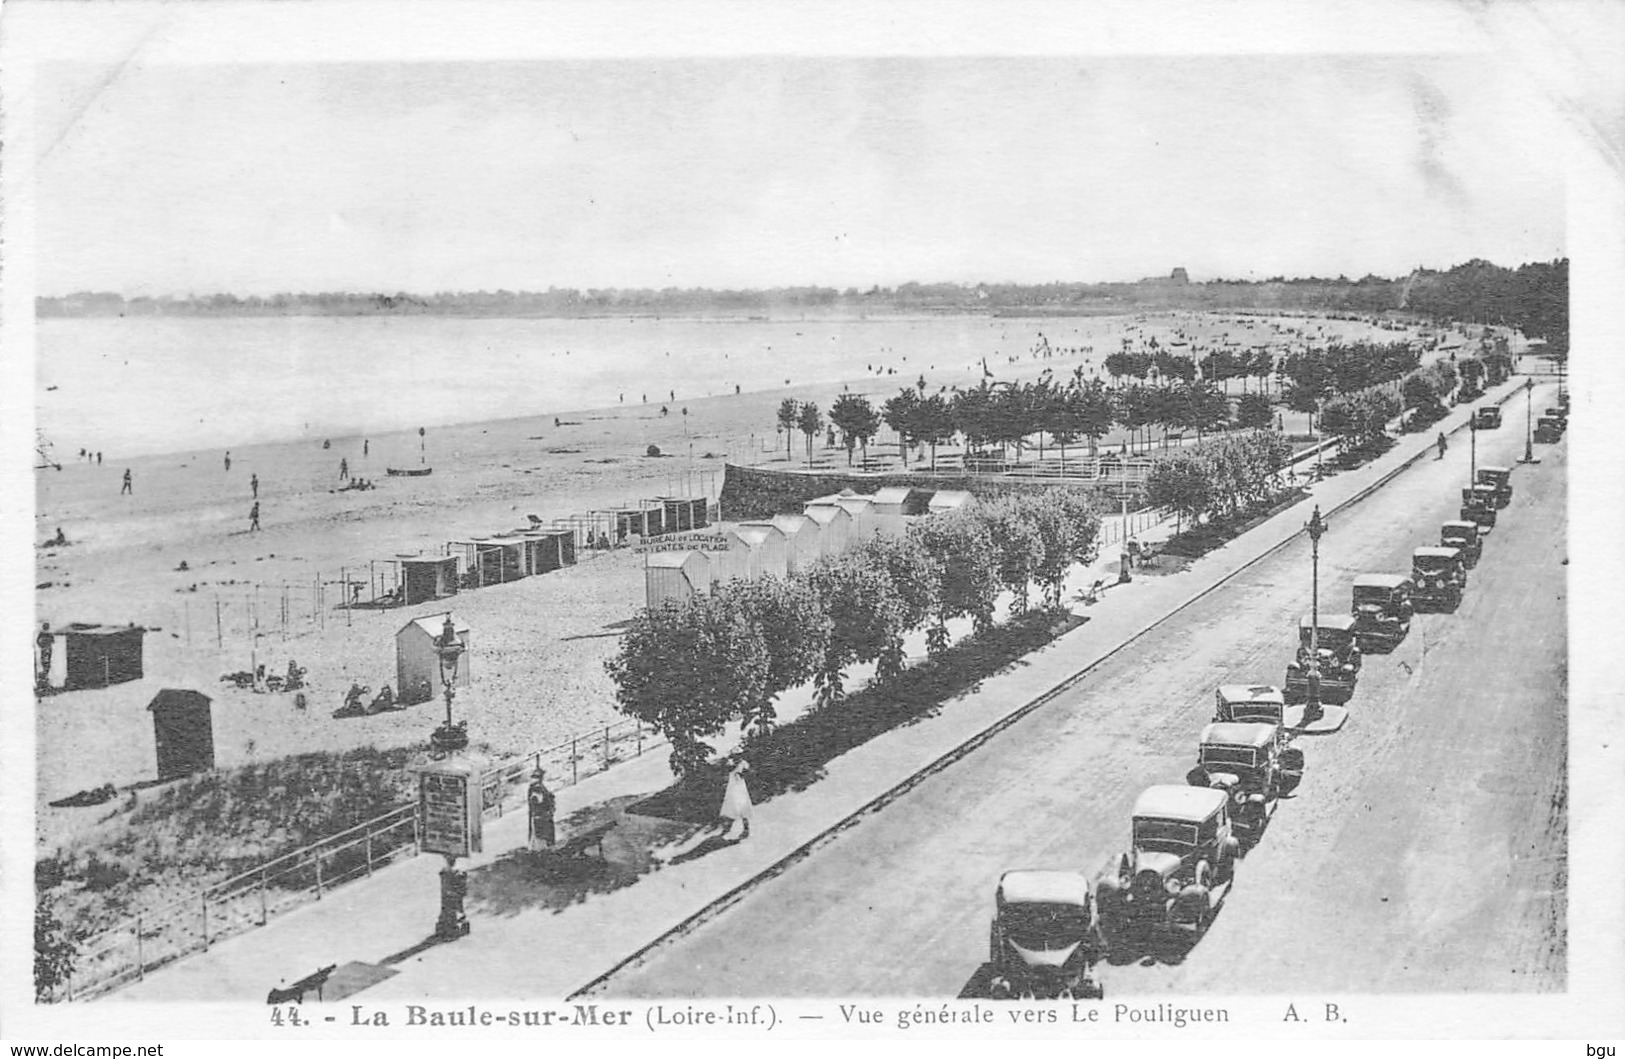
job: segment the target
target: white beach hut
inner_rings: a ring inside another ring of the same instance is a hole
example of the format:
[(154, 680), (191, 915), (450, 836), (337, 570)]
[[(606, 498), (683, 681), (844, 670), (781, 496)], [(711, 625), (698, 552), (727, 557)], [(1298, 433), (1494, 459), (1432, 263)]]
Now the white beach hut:
[(781, 577), (785, 576), (785, 557), (781, 535), (769, 525), (740, 525), (724, 530), (722, 536), (727, 540), (727, 551), (713, 555), (714, 580), (719, 582), (731, 579), (753, 579), (769, 574)]
[(901, 537), (906, 529), (909, 502), (913, 492), (909, 487), (883, 487), (875, 492), (871, 510), (881, 533), (890, 536)]
[(805, 569), (817, 560), (820, 554), (820, 525), (805, 515), (795, 514), (778, 514), (770, 522), (784, 535), (786, 542), (786, 565), (788, 573), (793, 574)]
[(851, 515), (843, 508), (833, 504), (809, 503), (805, 509), (805, 516), (819, 526), (819, 553), (823, 558), (838, 555), (845, 551), (849, 541), (852, 525)]
[[(443, 613), (417, 618), (407, 623), (396, 634), (397, 660), (397, 696), (408, 702), (429, 701), (441, 697), (443, 685), (440, 655), (436, 649), (438, 638), (442, 636), (448, 615)], [(453, 618), (453, 629), (464, 650), (457, 662), (454, 686), (467, 686), (470, 681), (472, 651), (470, 629), (468, 624)]]
[(880, 532), (881, 526), (879, 517), (875, 510), (873, 496), (860, 494), (850, 495), (843, 494), (834, 500), (835, 505), (847, 511), (852, 520), (852, 524), (848, 544), (850, 546), (866, 541)]
[(647, 606), (652, 609), (664, 601), (671, 600), (681, 603), (695, 596), (709, 593), (712, 578), (710, 557), (707, 553), (695, 550), (653, 552), (646, 557), (646, 594)]
[(783, 578), (789, 574), (789, 541), (785, 532), (772, 520), (743, 522), (739, 526), (740, 531), (751, 530), (762, 534), (758, 550), (758, 567), (756, 576), (768, 575)]

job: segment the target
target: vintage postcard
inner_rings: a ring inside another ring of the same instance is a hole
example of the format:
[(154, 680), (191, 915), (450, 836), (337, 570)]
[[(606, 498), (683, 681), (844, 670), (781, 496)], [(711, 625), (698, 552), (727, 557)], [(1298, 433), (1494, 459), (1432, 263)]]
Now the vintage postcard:
[(1621, 695), (1609, 677), (1620, 606), (1622, 477), (1605, 441), (1619, 386), (1625, 15), (1607, 3), (1451, 4), (52, 4), (22, 0), (0, 16), (3, 146), (6, 712), (0, 1033), (16, 1045), (95, 1043), (143, 1056), (205, 1040), (352, 1050), (406, 1040), (667, 1042), (1258, 1039), (1271, 1051), (1381, 1039), (1575, 1040), (1612, 1048), (1625, 1035)]

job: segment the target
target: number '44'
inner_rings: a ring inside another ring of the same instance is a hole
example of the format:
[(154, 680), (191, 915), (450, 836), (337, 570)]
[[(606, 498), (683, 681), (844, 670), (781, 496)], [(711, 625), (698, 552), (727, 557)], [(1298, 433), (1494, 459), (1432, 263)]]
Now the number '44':
[(271, 1012), (271, 1025), (276, 1026), (305, 1026), (307, 1022), (300, 1013), (299, 1008), (294, 1005), (272, 1007)]

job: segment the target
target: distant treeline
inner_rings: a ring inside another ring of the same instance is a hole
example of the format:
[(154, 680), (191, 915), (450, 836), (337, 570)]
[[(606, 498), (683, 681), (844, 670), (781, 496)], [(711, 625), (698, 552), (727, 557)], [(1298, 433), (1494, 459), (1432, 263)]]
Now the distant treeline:
[(1508, 325), (1566, 347), (1568, 311), (1568, 260), (1507, 268), (1477, 259), (1443, 272), (1423, 269), (1397, 280), (1370, 275), (1354, 281), (1345, 277), (1189, 282), (1181, 268), (1167, 278), (1125, 283), (975, 284), (915, 283), (873, 288), (789, 287), (757, 290), (665, 289), (549, 289), (543, 292), (511, 291), (441, 292), (436, 294), (325, 292), (241, 297), (231, 294), (149, 298), (90, 292), (37, 299), (38, 317), (112, 316), (395, 315), (541, 316), (690, 315), (768, 316), (786, 312), (930, 312), (1011, 315), (1061, 315), (1163, 310), (1249, 309), (1253, 310), (1374, 313), (1395, 310), (1470, 322)]

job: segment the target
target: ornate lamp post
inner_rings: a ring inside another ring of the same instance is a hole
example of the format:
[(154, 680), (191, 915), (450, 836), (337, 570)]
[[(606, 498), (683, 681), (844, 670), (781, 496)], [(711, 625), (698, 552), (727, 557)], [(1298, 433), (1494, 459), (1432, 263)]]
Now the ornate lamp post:
[(448, 612), (441, 635), (435, 639), (446, 704), (446, 721), (431, 734), (431, 756), (436, 760), (422, 770), (419, 783), (419, 840), (422, 851), (443, 854), (446, 863), (440, 874), (440, 911), (433, 936), (444, 942), (469, 934), (470, 926), (463, 906), (468, 888), (467, 873), (456, 868), (456, 858), (481, 851), (482, 800), (479, 764), (455, 756), (469, 745), (465, 721), (453, 723), (452, 710), (459, 664), (466, 649)]
[(449, 611), (445, 619), (441, 635), (434, 642), (439, 661), (446, 708), (446, 722), (431, 734), (431, 747), (437, 756), (443, 757), (466, 748), (468, 744), (466, 721), (454, 723), (452, 710), (459, 662), (466, 648), (457, 634)]
[(1530, 377), (1526, 382), (1525, 388), (1526, 394), (1526, 450), (1524, 455), (1518, 462), (1526, 464), (1540, 463), (1539, 459), (1534, 456), (1532, 446), (1532, 389), (1533, 381)]
[(1306, 726), (1320, 718), (1322, 711), (1320, 700), (1320, 669), (1318, 645), (1318, 542), (1328, 527), (1321, 517), (1317, 503), (1306, 527), (1312, 543), (1312, 581), (1310, 658), (1307, 672), (1305, 713), (1304, 722)]

